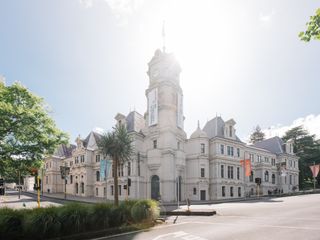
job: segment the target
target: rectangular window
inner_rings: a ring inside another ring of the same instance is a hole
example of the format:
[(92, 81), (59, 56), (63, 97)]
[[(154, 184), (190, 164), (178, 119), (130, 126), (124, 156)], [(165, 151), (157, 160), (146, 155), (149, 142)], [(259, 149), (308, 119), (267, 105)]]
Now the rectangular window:
[(292, 185), (292, 175), (289, 175), (289, 184)]
[(265, 157), (265, 162), (268, 163), (269, 163), (269, 158), (267, 157)]
[(224, 145), (221, 144), (220, 147), (220, 151), (221, 155), (224, 155)]
[(249, 154), (250, 159), (253, 164), (254, 161), (254, 154)]
[(238, 187), (238, 197), (241, 197), (241, 187)]
[(224, 178), (224, 165), (221, 165), (221, 178)]
[(294, 164), (294, 168), (296, 168), (296, 161), (293, 161)]
[(118, 185), (118, 193), (120, 197), (121, 194), (121, 185)]
[(104, 187), (103, 191), (103, 195), (106, 196), (106, 187)]
[(231, 156), (234, 156), (234, 149), (235, 148), (231, 147)]
[(120, 167), (121, 172), (121, 176), (124, 176), (124, 164), (121, 164)]
[(229, 146), (227, 146), (227, 155), (230, 156), (231, 154), (231, 147)]
[(96, 155), (96, 162), (100, 162), (100, 155)]
[(229, 126), (229, 137), (232, 137), (232, 130), (233, 132), (232, 126)]
[(114, 195), (114, 186), (112, 184), (110, 187), (111, 193), (111, 195)]
[(222, 186), (222, 197), (225, 197), (226, 193), (225, 195), (225, 186)]
[(230, 187), (230, 195), (232, 198), (234, 194), (233, 193), (233, 187)]
[(261, 158), (262, 158), (259, 154), (257, 157), (257, 162), (260, 163), (261, 163)]
[(289, 160), (289, 166), (292, 167), (292, 160)]
[(127, 175), (130, 176), (131, 174), (131, 162), (128, 162), (128, 164)]
[(228, 166), (228, 177), (229, 179), (233, 179), (233, 166)]
[(205, 169), (203, 168), (201, 168), (201, 177), (204, 178), (205, 176)]
[(70, 175), (70, 184), (73, 184), (73, 177), (74, 176)]
[(271, 160), (272, 167), (273, 166), (277, 165), (275, 163), (275, 159), (273, 157)]
[(48, 184), (48, 176), (46, 176), (46, 184)]
[(196, 188), (193, 188), (193, 195), (196, 195), (197, 193), (197, 192)]
[(156, 149), (157, 147), (157, 140), (153, 140), (153, 148)]
[(240, 150), (241, 149), (237, 148), (237, 157), (240, 157)]
[(96, 196), (100, 195), (98, 193), (98, 188), (96, 188)]
[(205, 152), (205, 144), (201, 143), (201, 153), (204, 154)]
[(80, 159), (81, 163), (84, 163), (84, 155), (81, 155)]
[(70, 161), (70, 166), (74, 165), (73, 164), (73, 161)]
[(140, 176), (140, 154), (139, 152), (137, 157), (138, 159), (137, 158), (138, 161), (138, 176)]
[(241, 168), (237, 167), (237, 178), (239, 181), (240, 177), (240, 169)]

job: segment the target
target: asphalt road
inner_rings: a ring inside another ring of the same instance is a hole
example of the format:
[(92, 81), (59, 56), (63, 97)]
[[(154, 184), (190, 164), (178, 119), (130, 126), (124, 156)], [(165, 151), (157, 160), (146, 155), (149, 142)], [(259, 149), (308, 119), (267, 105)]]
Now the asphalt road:
[(122, 240), (177, 240), (181, 239), (186, 240), (207, 240), (211, 239), (218, 240), (249, 240), (253, 239), (264, 240), (278, 239), (302, 240), (320, 240), (320, 194), (315, 194), (311, 195), (307, 195), (270, 199), (267, 200), (209, 205), (193, 206), (200, 208), (213, 208), (217, 210), (217, 215), (212, 217), (179, 217), (174, 225), (173, 223), (174, 217), (168, 218), (167, 223), (161, 225), (144, 232), (136, 232), (109, 238), (97, 238), (101, 240), (105, 239)]

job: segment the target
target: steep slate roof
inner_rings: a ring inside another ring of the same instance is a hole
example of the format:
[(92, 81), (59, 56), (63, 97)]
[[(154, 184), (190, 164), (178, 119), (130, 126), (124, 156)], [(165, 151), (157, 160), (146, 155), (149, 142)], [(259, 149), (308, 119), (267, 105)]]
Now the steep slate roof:
[(68, 146), (64, 144), (61, 144), (55, 151), (53, 155), (59, 157), (66, 158), (72, 156), (72, 149), (73, 151), (76, 147), (75, 145), (71, 144)]
[(270, 138), (262, 141), (256, 142), (256, 143), (252, 145), (255, 146), (255, 147), (265, 149), (273, 153), (278, 154), (285, 153), (283, 149), (284, 141), (283, 143), (282, 139), (276, 136), (277, 137)]
[(212, 138), (217, 136), (220, 137), (224, 137), (224, 122), (221, 117), (216, 117), (207, 122), (203, 129), (207, 134), (209, 138)]
[[(224, 135), (224, 130), (225, 124), (224, 120), (220, 117), (216, 117), (207, 122), (203, 129), (207, 134), (209, 138), (210, 139), (214, 137), (218, 137), (225, 138)], [(240, 142), (242, 141), (236, 136), (236, 140)]]
[(135, 131), (136, 132), (140, 132), (140, 130), (144, 127), (145, 123), (143, 116), (139, 113), (135, 111), (131, 111), (126, 118), (126, 124), (128, 133), (129, 132)]

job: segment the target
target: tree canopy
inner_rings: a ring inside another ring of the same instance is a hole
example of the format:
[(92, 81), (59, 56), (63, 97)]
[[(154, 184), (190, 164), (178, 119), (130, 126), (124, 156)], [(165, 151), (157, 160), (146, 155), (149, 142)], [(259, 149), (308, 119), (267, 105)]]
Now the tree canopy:
[(320, 164), (320, 146), (319, 141), (316, 140), (314, 135), (309, 134), (302, 126), (298, 126), (291, 129), (286, 132), (282, 139), (285, 141), (291, 139), (293, 142), (294, 153), (299, 157), (299, 169), (300, 171), (299, 176), (299, 180), (300, 188), (312, 187), (312, 175), (309, 166), (315, 164), (313, 163)]
[(265, 139), (265, 135), (261, 130), (260, 126), (258, 124), (254, 129), (251, 135), (250, 136), (250, 141), (251, 143), (255, 143), (261, 141)]
[(133, 151), (132, 143), (132, 139), (128, 133), (126, 128), (122, 123), (113, 128), (113, 131), (107, 133), (103, 135), (98, 143), (99, 148), (102, 153), (106, 156), (111, 157), (113, 162), (114, 182), (114, 202), (117, 207), (118, 203), (118, 173), (118, 165), (121, 163), (129, 160)]
[(310, 16), (310, 21), (306, 23), (307, 27), (306, 31), (305, 32), (301, 32), (300, 31), (299, 36), (302, 41), (309, 42), (311, 39), (320, 40), (320, 8), (316, 10), (316, 14), (314, 16)]
[(23, 171), (30, 168), (39, 166), (41, 162), (47, 154), (52, 154), (58, 145), (67, 142), (68, 136), (57, 128), (55, 123), (49, 115), (48, 107), (45, 103), (43, 99), (35, 95), (19, 83), (15, 83), (10, 86), (6, 86), (3, 82), (0, 82), (0, 168), (0, 175), (4, 176), (12, 175), (12, 171), (19, 169)]

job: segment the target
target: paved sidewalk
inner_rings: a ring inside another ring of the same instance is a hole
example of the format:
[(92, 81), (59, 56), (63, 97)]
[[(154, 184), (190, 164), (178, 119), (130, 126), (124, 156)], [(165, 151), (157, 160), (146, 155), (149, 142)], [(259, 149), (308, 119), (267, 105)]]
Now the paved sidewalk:
[[(64, 193), (43, 193), (43, 196), (49, 198), (57, 199), (62, 200), (73, 201), (89, 203), (104, 203), (106, 202), (111, 203), (114, 201), (110, 200), (106, 200), (105, 198), (89, 197), (85, 197), (70, 195), (67, 194), (66, 199)], [(37, 192), (35, 191), (28, 191), (30, 192), (25, 192), (23, 193), (37, 195)]]
[[(38, 207), (37, 201), (35, 196), (25, 195), (27, 194), (21, 193), (20, 198), (21, 199), (19, 199), (17, 191), (8, 191), (6, 195), (4, 196), (0, 196), (0, 208), (4, 208), (6, 207), (15, 209), (30, 208), (34, 208)], [(55, 206), (59, 206), (62, 204), (55, 202), (53, 202), (47, 199), (43, 199), (39, 202), (41, 207), (46, 207), (54, 205)]]

